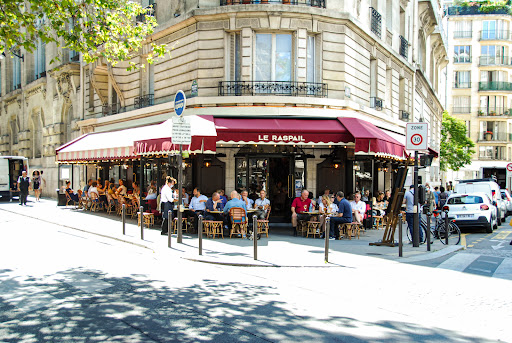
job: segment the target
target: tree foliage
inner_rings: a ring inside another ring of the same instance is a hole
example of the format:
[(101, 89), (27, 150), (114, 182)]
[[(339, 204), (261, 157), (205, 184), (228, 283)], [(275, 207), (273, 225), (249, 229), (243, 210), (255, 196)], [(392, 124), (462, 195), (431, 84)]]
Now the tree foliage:
[[(121, 61), (126, 61), (130, 59), (132, 54), (140, 50), (157, 25), (156, 18), (152, 16), (153, 8), (142, 8), (140, 4), (126, 0), (1, 0), (0, 4), (0, 53), (5, 53), (9, 51), (16, 51), (21, 48), (28, 52), (34, 52), (38, 38), (46, 44), (50, 43), (82, 53), (85, 62), (90, 63), (102, 57), (113, 65)], [(147, 59), (152, 64), (154, 57), (162, 57), (167, 51), (166, 46), (149, 42), (151, 48), (147, 55)], [(129, 70), (138, 67), (136, 63), (130, 62)], [(144, 20), (136, 20), (137, 16)]]
[(476, 152), (471, 149), (475, 146), (474, 142), (467, 136), (467, 128), (465, 122), (452, 116), (450, 116), (446, 110), (443, 114), (441, 133), (440, 160), (440, 169), (444, 171), (448, 169), (457, 171), (466, 165), (471, 163), (471, 156)]

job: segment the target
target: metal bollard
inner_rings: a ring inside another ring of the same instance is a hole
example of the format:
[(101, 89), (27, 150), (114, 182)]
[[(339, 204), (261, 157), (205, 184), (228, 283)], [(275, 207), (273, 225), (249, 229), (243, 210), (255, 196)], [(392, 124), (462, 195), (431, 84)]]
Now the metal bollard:
[(448, 211), (445, 210), (444, 212), (445, 214), (445, 244), (448, 245), (449, 243), (449, 224)]
[(203, 230), (203, 217), (204, 216), (200, 215), (198, 217), (198, 229), (199, 247), (199, 255), (202, 255), (202, 244), (203, 236), (202, 238)]
[(140, 216), (141, 232), (141, 239), (144, 240), (144, 217), (143, 206), (140, 206)]
[(253, 234), (252, 232), (253, 238), (253, 246), (254, 256), (254, 260), (257, 260), (257, 240), (258, 232), (257, 221), (257, 217), (255, 214), (253, 217)]
[(125, 215), (126, 211), (126, 207), (125, 204), (122, 204), (122, 231), (124, 236), (125, 234), (125, 229), (126, 219)]
[(398, 226), (399, 232), (399, 257), (403, 257), (403, 222), (402, 217), (403, 217), (402, 213), (399, 213), (398, 216), (399, 228)]
[(170, 210), (168, 210), (168, 247), (171, 248), (171, 243), (172, 225), (172, 221), (173, 223), (172, 216), (172, 211)]
[(181, 210), (179, 205), (178, 204), (177, 221), (177, 243), (182, 243), (182, 231), (183, 227), (182, 216)]
[(429, 210), (427, 213), (427, 226), (426, 233), (427, 247), (427, 251), (431, 251), (431, 216), (432, 214)]
[(328, 217), (326, 218), (325, 227), (325, 234), (324, 232), (325, 238), (325, 242), (324, 259), (325, 263), (327, 263), (329, 262), (328, 258), (329, 246), (330, 226), (330, 217)]

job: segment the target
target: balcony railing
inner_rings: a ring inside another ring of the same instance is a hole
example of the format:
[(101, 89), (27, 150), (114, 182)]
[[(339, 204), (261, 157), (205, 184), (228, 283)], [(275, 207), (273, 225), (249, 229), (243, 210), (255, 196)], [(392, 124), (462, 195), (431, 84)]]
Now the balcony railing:
[(374, 8), (370, 6), (371, 26), (371, 31), (379, 37), (381, 37), (381, 33), (382, 23), (381, 25), (382, 18), (381, 14)]
[(488, 154), (489, 153), (482, 153), (482, 151), (479, 155), (479, 160), (506, 160), (506, 153), (501, 151), (493, 151)]
[(139, 22), (144, 23), (145, 21), (146, 16), (155, 17), (156, 12), (156, 8), (157, 4), (155, 3), (152, 4), (144, 8), (149, 10), (146, 13), (142, 14), (136, 16), (136, 21)]
[(509, 139), (509, 135), (505, 132), (489, 133), (489, 131), (484, 131), (486, 132), (481, 132), (479, 135), (478, 141), (480, 142), (485, 141), (491, 141), (495, 142), (498, 141), (503, 142), (507, 142)]
[(512, 115), (512, 109), (501, 107), (488, 108), (486, 107), (480, 107), (478, 111), (478, 116), (507, 116), (507, 117)]
[(407, 40), (402, 36), (401, 35), (399, 36), (400, 40), (400, 49), (399, 51), (400, 55), (407, 59), (408, 55), (408, 48), (409, 44)]
[(108, 105), (108, 104), (102, 106), (102, 114), (105, 115), (112, 115), (123, 112), (123, 109), (119, 103), (113, 103), (112, 105)]
[(154, 102), (154, 94), (148, 94), (146, 95), (140, 96), (135, 98), (134, 103), (134, 108), (137, 109), (143, 108), (146, 107), (153, 106)]
[(472, 38), (473, 31), (454, 31), (453, 36), (453, 38), (457, 39)]
[(400, 110), (400, 119), (404, 121), (409, 121), (410, 117), (410, 116), (409, 112), (403, 111), (405, 110)]
[(476, 15), (499, 14), (507, 14), (509, 13), (509, 9), (508, 7), (504, 8), (496, 8), (489, 11), (480, 11), (480, 6), (452, 6), (448, 7), (448, 15)]
[(323, 97), (327, 97), (328, 91), (328, 87), (326, 83), (299, 82), (291, 81), (219, 81), (219, 96), (268, 95), (291, 96)]
[(325, 8), (325, 0), (220, 0), (220, 5), (223, 6), (229, 5), (250, 4), (276, 4), (297, 5), (314, 7)]
[(383, 108), (383, 99), (376, 97), (370, 97), (370, 108), (373, 108), (379, 111), (381, 111)]
[(480, 66), (512, 66), (512, 60), (510, 57), (506, 56), (492, 56), (482, 55), (484, 56), (480, 56)]
[(456, 89), (466, 89), (471, 88), (471, 82), (454, 82), (453, 84), (453, 88)]
[(491, 81), (489, 82), (479, 82), (479, 91), (512, 91), (512, 83), (510, 82), (496, 81)]
[(455, 114), (467, 114), (471, 113), (471, 107), (469, 106), (459, 106), (457, 107), (453, 107), (452, 109), (452, 113)]
[(472, 57), (470, 56), (454, 56), (454, 63), (458, 64), (465, 63), (471, 63), (472, 61)]
[(484, 30), (480, 31), (480, 40), (510, 40), (510, 31), (508, 30)]

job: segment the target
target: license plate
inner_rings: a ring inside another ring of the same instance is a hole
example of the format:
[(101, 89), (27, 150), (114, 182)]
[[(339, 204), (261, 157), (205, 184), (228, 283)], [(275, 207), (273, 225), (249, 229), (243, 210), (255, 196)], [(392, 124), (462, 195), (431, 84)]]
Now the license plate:
[(473, 214), (462, 214), (457, 216), (459, 218), (472, 218), (473, 216)]

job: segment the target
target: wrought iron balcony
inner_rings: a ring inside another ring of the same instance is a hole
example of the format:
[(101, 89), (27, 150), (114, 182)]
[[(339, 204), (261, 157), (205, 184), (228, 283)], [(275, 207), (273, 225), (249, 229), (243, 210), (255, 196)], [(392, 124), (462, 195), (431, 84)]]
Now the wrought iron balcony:
[(327, 97), (328, 91), (327, 83), (298, 82), (292, 81), (219, 81), (219, 96), (227, 96), (268, 95), (291, 96), (323, 97)]
[(457, 107), (452, 107), (452, 113), (455, 114), (467, 114), (471, 113), (471, 107), (469, 106), (455, 106)]
[(370, 97), (370, 108), (374, 108), (379, 111), (381, 111), (383, 108), (383, 99), (376, 97)]
[(325, 8), (325, 0), (220, 0), (220, 5), (223, 6), (229, 5), (250, 4), (279, 4), (294, 5), (298, 5), (314, 7)]
[(453, 38), (458, 39), (472, 38), (473, 31), (454, 31), (453, 36)]
[(512, 83), (510, 82), (498, 81), (491, 81), (489, 82), (479, 82), (479, 91), (502, 91), (507, 92), (512, 91)]
[(410, 114), (407, 112), (403, 110), (400, 110), (400, 119), (404, 121), (409, 121), (410, 117)]
[(144, 8), (149, 10), (146, 13), (142, 14), (136, 16), (136, 22), (139, 22), (144, 23), (145, 21), (146, 16), (150, 16), (155, 17), (156, 13), (156, 8), (157, 4), (155, 3), (154, 3)]
[(141, 96), (135, 98), (134, 103), (134, 108), (137, 109), (138, 109), (155, 105), (154, 104), (154, 94), (149, 94)]
[(409, 44), (407, 40), (402, 36), (401, 35), (399, 36), (400, 40), (400, 49), (399, 51), (400, 55), (407, 59), (408, 55), (408, 48)]
[(471, 88), (471, 82), (454, 82), (453, 84), (453, 88), (456, 89), (466, 89)]
[(370, 19), (371, 25), (371, 31), (375, 34), (376, 34), (380, 39), (381, 35), (382, 23), (381, 25), (382, 18), (381, 14), (374, 8), (370, 6), (370, 11), (371, 21)]
[(511, 35), (509, 30), (484, 30), (480, 31), (480, 40), (510, 40)]
[(471, 63), (472, 61), (472, 57), (470, 56), (462, 55), (456, 56), (458, 55), (454, 56), (454, 63), (458, 64), (465, 63)]
[(480, 66), (512, 66), (512, 59), (507, 56), (498, 56), (482, 55), (484, 56), (480, 56)]
[(501, 107), (480, 107), (478, 111), (478, 116), (507, 116), (507, 117), (512, 115), (512, 109)]

